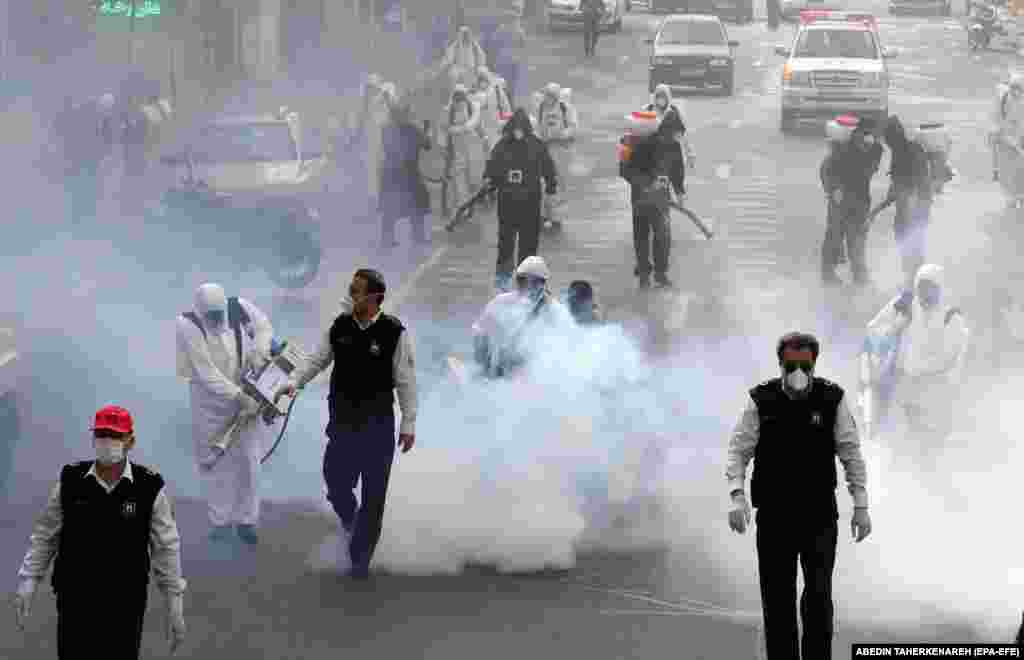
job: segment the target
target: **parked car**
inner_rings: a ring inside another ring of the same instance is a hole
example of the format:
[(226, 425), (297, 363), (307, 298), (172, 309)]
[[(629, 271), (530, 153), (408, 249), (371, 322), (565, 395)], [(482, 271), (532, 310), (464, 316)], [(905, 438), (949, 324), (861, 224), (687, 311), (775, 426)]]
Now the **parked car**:
[(826, 119), (849, 113), (860, 116), (869, 116), (881, 121), (888, 117), (888, 93), (892, 82), (885, 59), (895, 56), (895, 52), (882, 46), (875, 17), (870, 14), (845, 12), (805, 11), (791, 46), (776, 45), (775, 53), (787, 58), (782, 74), (780, 104), (780, 130), (789, 132), (799, 120)]
[(650, 0), (650, 13), (657, 14), (708, 14), (717, 16), (723, 19), (731, 19), (738, 23), (748, 23), (754, 21), (754, 0)]
[(926, 13), (937, 14), (948, 17), (952, 15), (952, 5), (951, 0), (889, 0), (888, 7), (889, 14), (893, 15), (907, 13)]
[(324, 176), (328, 160), (324, 153), (306, 151), (303, 145), (300, 120), (296, 113), (283, 110), (273, 115), (224, 117), (208, 122), (186, 135), (182, 145), (160, 159), (171, 170), (171, 178), (159, 204), (147, 222), (162, 222), (186, 226), (212, 245), (223, 245), (224, 255), (234, 255), (239, 262), (262, 267), (276, 285), (291, 289), (303, 288), (314, 280), (319, 270), (321, 257), (318, 204), (324, 200)]
[(677, 14), (666, 17), (659, 26), (654, 37), (644, 42), (651, 45), (649, 71), (649, 89), (652, 93), (658, 84), (665, 84), (672, 88), (720, 89), (725, 95), (732, 95), (734, 87), (734, 50), (740, 43), (736, 41), (730, 41), (724, 25), (718, 17), (710, 15)]
[[(583, 30), (583, 15), (580, 9), (581, 0), (548, 0), (547, 17), (549, 29), (553, 31), (560, 30)], [(601, 22), (601, 32), (617, 32), (621, 30), (624, 16), (630, 10), (626, 0), (604, 0), (606, 11)]]

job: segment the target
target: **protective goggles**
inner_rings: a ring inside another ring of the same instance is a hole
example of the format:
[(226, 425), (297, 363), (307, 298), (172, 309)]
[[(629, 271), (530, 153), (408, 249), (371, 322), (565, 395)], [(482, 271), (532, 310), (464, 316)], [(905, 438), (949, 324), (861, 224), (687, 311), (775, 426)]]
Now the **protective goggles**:
[(518, 275), (515, 277), (517, 284), (526, 286), (532, 288), (545, 286), (546, 279), (528, 275)]
[(810, 361), (788, 361), (783, 363), (783, 369), (787, 374), (792, 373), (799, 369), (809, 374), (813, 369), (814, 363)]

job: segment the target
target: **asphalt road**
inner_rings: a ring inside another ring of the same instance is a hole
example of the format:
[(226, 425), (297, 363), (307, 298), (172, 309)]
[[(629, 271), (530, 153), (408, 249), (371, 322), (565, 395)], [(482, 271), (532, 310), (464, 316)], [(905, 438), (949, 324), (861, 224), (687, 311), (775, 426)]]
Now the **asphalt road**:
[[(17, 495), (4, 510), (0, 558), (14, 573), (37, 510), (59, 463), (78, 458), (87, 445), (81, 430), (92, 409), (110, 398), (139, 401), (159, 443), (138, 456), (165, 471), (173, 483), (190, 587), (185, 606), (190, 634), (184, 657), (326, 658), (345, 657), (535, 657), (744, 659), (759, 657), (759, 607), (752, 537), (729, 537), (719, 467), (736, 404), (725, 400), (711, 432), (693, 432), (686, 442), (714, 457), (688, 493), (650, 530), (601, 531), (581, 545), (572, 569), (503, 574), (483, 565), (454, 575), (412, 576), (382, 566), (370, 583), (354, 585), (309, 562), (334, 523), (317, 500), (320, 406), (311, 395), (268, 476), (276, 503), (268, 505), (259, 549), (229, 557), (211, 557), (202, 542), (206, 522), (190, 481), (183, 392), (169, 381), (173, 366), (152, 343), (172, 344), (163, 322), (189, 303), (194, 285), (221, 274), (148, 272), (144, 279), (124, 281), (125, 256), (98, 240), (86, 248), (58, 237), (17, 263), (47, 290), (76, 292), (51, 307), (20, 297), (16, 303), (33, 340), (25, 432), (15, 454)], [(655, 337), (693, 358), (723, 363), (723, 350), (738, 351), (724, 363), (736, 388), (772, 375), (771, 341), (794, 324), (817, 331), (836, 347), (823, 365), (842, 383), (852, 388), (849, 348), (871, 313), (898, 285), (898, 264), (891, 242), (891, 216), (883, 216), (874, 227), (868, 249), (876, 290), (826, 295), (818, 285), (818, 253), (825, 217), (816, 171), (825, 149), (820, 126), (790, 137), (778, 132), (777, 83), (782, 62), (771, 49), (793, 35), (789, 26), (774, 34), (762, 24), (727, 27), (739, 42), (735, 97), (687, 96), (685, 108), (699, 166), (688, 178), (690, 206), (713, 223), (717, 236), (708, 242), (677, 218), (672, 273), (682, 295), (672, 298), (639, 296), (634, 289), (627, 187), (617, 176), (614, 153), (623, 115), (647, 100), (646, 55), (642, 43), (655, 19), (638, 12), (628, 17), (622, 34), (602, 36), (596, 60), (583, 59), (581, 34), (535, 35), (527, 80), (532, 90), (551, 80), (573, 88), (582, 123), (573, 173), (570, 219), (563, 234), (542, 239), (541, 253), (549, 260), (557, 289), (580, 277), (591, 279), (611, 316), (642, 337)], [(430, 251), (403, 246), (384, 256), (371, 248), (376, 228), (333, 220), (322, 277), (304, 292), (284, 297), (254, 272), (223, 276), (225, 282), (271, 312), (282, 333), (310, 346), (333, 312), (354, 267), (376, 265), (389, 277), (397, 310), (414, 331), (424, 383), (433, 383), (444, 355), (466, 351), (469, 322), (491, 296), (496, 239), (494, 220), (486, 217), (450, 236), (436, 225)], [(959, 180), (935, 210), (932, 259), (965, 266), (950, 273), (954, 284), (970, 282), (989, 247), (971, 220), (999, 208), (984, 140), (995, 82), (1011, 64), (1005, 54), (966, 55), (962, 28), (948, 18), (885, 17), (883, 5), (869, 5), (881, 18), (883, 40), (903, 50), (891, 64), (895, 77), (890, 111), (908, 119), (945, 121), (953, 129)], [(908, 597), (899, 603), (909, 614), (900, 621), (838, 620), (834, 658), (847, 658), (851, 641), (970, 641), (978, 636), (969, 619)], [(55, 612), (49, 594), (39, 598), (29, 630), (17, 634), (12, 617), (0, 617), (0, 656), (28, 660), (55, 656)], [(859, 562), (885, 552), (885, 531), (855, 548), (841, 527), (836, 600), (862, 598), (857, 590), (886, 589), (899, 577), (875, 576), (863, 585)], [(379, 559), (400, 566), (393, 545), (418, 498), (400, 484), (412, 468), (398, 470)], [(398, 463), (432, 462), (437, 485), (449, 478), (430, 445), (443, 445), (444, 428), (428, 434), (431, 406), (423, 406), (419, 447)], [(163, 655), (158, 599), (153, 597), (144, 645), (146, 657)], [(84, 334), (95, 342), (68, 353), (68, 338)], [(456, 500), (444, 517), (468, 516), (468, 503)], [(703, 396), (689, 395), (705, 404), (727, 387), (710, 384)], [(72, 255), (58, 268), (52, 268), (53, 255)], [(881, 195), (887, 182), (879, 176), (874, 190)], [(131, 306), (123, 301), (125, 290), (138, 298)], [(97, 349), (119, 357), (105, 362)]]

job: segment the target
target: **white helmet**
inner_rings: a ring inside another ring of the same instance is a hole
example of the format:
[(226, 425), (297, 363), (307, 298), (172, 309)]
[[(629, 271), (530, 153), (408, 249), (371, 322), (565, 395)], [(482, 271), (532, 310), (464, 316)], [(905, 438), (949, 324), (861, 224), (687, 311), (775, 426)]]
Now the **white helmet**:
[(523, 260), (516, 271), (516, 277), (524, 276), (537, 278), (546, 281), (550, 278), (550, 273), (547, 265), (543, 258), (539, 256), (529, 256)]

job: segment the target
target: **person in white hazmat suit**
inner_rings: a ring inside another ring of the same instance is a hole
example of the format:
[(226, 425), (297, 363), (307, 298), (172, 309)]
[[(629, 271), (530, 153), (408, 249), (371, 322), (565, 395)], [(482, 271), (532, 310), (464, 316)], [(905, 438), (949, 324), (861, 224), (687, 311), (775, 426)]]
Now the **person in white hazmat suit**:
[(1001, 185), (1009, 206), (1020, 208), (1024, 200), (1024, 74), (1014, 73), (1007, 84), (998, 86), (997, 101), (993, 118), (994, 130), (991, 136), (993, 155), (993, 169), (994, 177)]
[(869, 324), (865, 352), (862, 358), (862, 408), (871, 433), (879, 421), (884, 421), (890, 404), (900, 408), (905, 414), (908, 439), (917, 453), (916, 458), (931, 459), (940, 451), (942, 442), (952, 432), (964, 361), (969, 345), (969, 330), (961, 310), (944, 300), (944, 268), (934, 264), (925, 264), (916, 273), (913, 291), (905, 292), (890, 302)]
[(562, 188), (558, 195), (544, 196), (543, 227), (550, 230), (561, 230), (566, 215), (565, 202), (567, 198), (571, 178), (570, 171), (574, 155), (573, 143), (578, 129), (578, 116), (576, 110), (560, 85), (552, 82), (544, 88), (536, 113), (536, 134), (546, 145), (555, 164), (556, 174), (560, 179)]
[[(660, 84), (656, 86), (650, 102), (643, 109), (648, 112), (655, 112), (660, 122), (669, 110), (675, 110), (680, 119), (686, 128), (686, 119), (681, 102), (674, 102), (670, 87), (664, 84)], [(696, 155), (689, 138), (688, 130), (681, 135), (680, 143), (685, 161), (685, 169), (694, 170), (696, 163)]]
[[(360, 189), (365, 180), (365, 199), (360, 201), (357, 197), (346, 199), (346, 208), (353, 208), (360, 215), (371, 216), (376, 208), (380, 189), (379, 175), (383, 128), (390, 121), (391, 109), (398, 95), (394, 84), (385, 82), (376, 74), (370, 74), (365, 80), (359, 108), (348, 115), (349, 138), (344, 149), (334, 155), (338, 159), (351, 158), (350, 168), (342, 166), (351, 173), (346, 177)], [(361, 190), (353, 190), (353, 195), (361, 194)]]
[(477, 80), (470, 96), (481, 111), (481, 128), (486, 136), (485, 149), (489, 154), (490, 147), (500, 139), (503, 125), (500, 115), (511, 115), (513, 110), (507, 94), (505, 81), (497, 77), (486, 67), (480, 67), (477, 71)]
[(269, 359), (273, 329), (268, 317), (251, 302), (242, 298), (228, 298), (220, 285), (207, 283), (196, 290), (193, 310), (177, 317), (178, 375), (189, 383), (193, 433), (200, 482), (212, 527), (210, 538), (214, 541), (230, 540), (234, 526), (240, 538), (248, 544), (256, 544), (261, 502), (259, 493), (260, 463), (271, 431), (260, 417), (261, 403), (243, 391), (240, 385), (244, 370), (251, 366), (261, 369)]
[(471, 29), (467, 26), (459, 26), (458, 36), (449, 44), (439, 65), (441, 75), (447, 74), (449, 82), (452, 86), (460, 84), (468, 88), (475, 84), (479, 67), (487, 65), (486, 53), (478, 41), (473, 37)]
[(542, 331), (571, 327), (576, 323), (567, 308), (551, 294), (547, 284), (551, 276), (547, 264), (540, 256), (529, 256), (522, 261), (515, 273), (517, 290), (499, 294), (489, 303), (472, 327), (475, 360), (489, 377), (509, 376), (527, 363), (530, 357), (543, 343)]
[(475, 192), (472, 184), (482, 178), (478, 167), (474, 167), (474, 161), (481, 161), (481, 149), (491, 147), (481, 122), (482, 111), (465, 86), (457, 85), (446, 108), (442, 124), (445, 128), (443, 141), (445, 165), (445, 175), (449, 182), (449, 221), (453, 217), (460, 206), (466, 203)]

